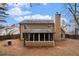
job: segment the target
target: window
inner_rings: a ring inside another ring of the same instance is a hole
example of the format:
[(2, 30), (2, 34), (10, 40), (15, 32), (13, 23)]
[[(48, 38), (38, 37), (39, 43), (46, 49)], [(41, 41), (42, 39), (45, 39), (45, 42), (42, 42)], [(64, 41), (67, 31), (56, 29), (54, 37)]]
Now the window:
[(49, 39), (49, 34), (47, 32), (45, 35), (45, 40), (48, 41)]
[(33, 41), (33, 33), (30, 33), (30, 41)]
[(28, 41), (52, 41), (53, 39), (53, 34), (51, 33), (24, 33), (23, 36), (24, 39)]
[(35, 38), (35, 41), (38, 41), (38, 33), (36, 33), (34, 34)]
[(44, 41), (44, 34), (42, 33), (40, 33), (40, 41)]
[(27, 28), (25, 24), (24, 25), (24, 29), (26, 29)]
[(50, 33), (50, 41), (53, 41), (53, 35), (54, 34)]
[(61, 38), (63, 38), (63, 34), (61, 34)]
[(27, 33), (23, 33), (23, 38), (28, 41), (27, 38), (28, 38), (28, 34)]

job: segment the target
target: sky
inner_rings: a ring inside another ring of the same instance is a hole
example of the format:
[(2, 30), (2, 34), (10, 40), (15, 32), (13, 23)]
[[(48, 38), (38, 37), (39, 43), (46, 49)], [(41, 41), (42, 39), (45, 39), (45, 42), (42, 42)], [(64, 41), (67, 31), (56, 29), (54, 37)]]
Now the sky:
[(65, 14), (63, 13), (64, 9), (64, 6), (63, 5), (65, 4), (61, 3), (40, 3), (42, 4), (32, 3), (31, 7), (29, 3), (17, 3), (19, 4), (15, 3), (8, 3), (8, 11), (6, 12), (10, 15), (6, 18), (8, 24), (15, 24), (21, 22), (21, 21), (27, 19), (25, 20), (30, 19), (46, 19), (51, 20), (49, 19), (54, 20), (55, 13), (58, 12), (62, 15), (62, 20), (63, 18), (65, 22), (67, 22), (69, 21), (65, 18), (67, 17), (65, 17), (61, 14)]
[[(75, 27), (75, 22), (74, 24), (71, 20), (73, 19), (71, 19), (72, 17), (68, 11), (69, 10), (65, 7), (69, 7), (65, 4), (67, 3), (31, 3), (31, 5), (28, 3), (7, 3), (8, 5), (8, 10), (5, 12), (9, 14), (6, 18), (5, 20), (7, 21), (6, 26), (8, 25), (17, 24), (24, 20), (30, 19), (28, 20), (32, 19), (33, 21), (35, 19), (36, 20), (40, 19), (41, 21), (42, 19), (45, 20), (43, 19), (48, 20), (54, 20), (55, 22), (55, 15), (58, 11), (59, 14), (61, 14), (61, 27), (63, 27), (67, 24), (72, 25), (70, 26), (66, 26), (64, 29), (65, 31), (69, 33), (70, 32), (74, 31)], [(78, 9), (79, 11), (79, 8), (77, 8)]]

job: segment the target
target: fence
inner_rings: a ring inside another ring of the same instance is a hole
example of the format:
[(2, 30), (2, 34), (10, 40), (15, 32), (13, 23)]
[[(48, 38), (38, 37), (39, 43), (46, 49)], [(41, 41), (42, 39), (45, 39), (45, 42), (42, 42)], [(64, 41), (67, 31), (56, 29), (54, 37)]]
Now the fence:
[(16, 34), (14, 35), (8, 35), (0, 36), (0, 40), (4, 40), (11, 39), (19, 39), (20, 38), (20, 34)]
[[(13, 35), (8, 35), (0, 36), (0, 40), (4, 40), (11, 39), (20, 39), (20, 34), (17, 34)], [(75, 39), (79, 39), (79, 35), (71, 35), (67, 34), (66, 33), (65, 38)]]
[(66, 38), (75, 39), (79, 39), (79, 35), (72, 35), (66, 34), (65, 36)]

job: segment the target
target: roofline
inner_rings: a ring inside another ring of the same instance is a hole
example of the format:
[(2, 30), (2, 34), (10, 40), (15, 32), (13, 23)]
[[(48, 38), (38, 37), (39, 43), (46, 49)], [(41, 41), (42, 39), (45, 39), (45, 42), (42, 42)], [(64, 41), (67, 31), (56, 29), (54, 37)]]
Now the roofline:
[[(47, 23), (51, 23), (51, 24), (55, 22), (51, 19), (42, 19), (44, 20), (40, 19), (36, 20), (38, 19), (26, 19), (28, 20), (24, 20), (19, 23), (20, 24), (28, 24), (29, 22), (28, 21), (53, 21), (51, 22), (45, 22)], [(40, 22), (31, 22), (29, 23), (35, 23), (35, 24)], [(28, 22), (23, 22), (26, 21)], [(44, 22), (41, 22), (42, 23)]]

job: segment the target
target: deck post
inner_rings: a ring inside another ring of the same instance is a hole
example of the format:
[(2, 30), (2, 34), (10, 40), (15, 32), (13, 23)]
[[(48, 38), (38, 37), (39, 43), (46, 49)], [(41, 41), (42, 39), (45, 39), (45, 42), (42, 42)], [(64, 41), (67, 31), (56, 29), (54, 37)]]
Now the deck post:
[(28, 33), (28, 41), (30, 41), (30, 33)]
[(24, 47), (25, 45), (25, 37), (24, 39)]
[(25, 37), (26, 39), (25, 35), (26, 36), (24, 32), (24, 47), (25, 45)]
[(40, 33), (38, 33), (38, 41), (40, 41)]

